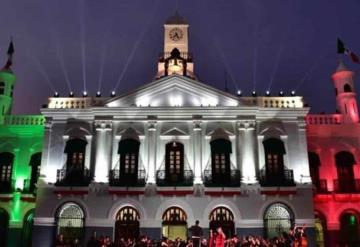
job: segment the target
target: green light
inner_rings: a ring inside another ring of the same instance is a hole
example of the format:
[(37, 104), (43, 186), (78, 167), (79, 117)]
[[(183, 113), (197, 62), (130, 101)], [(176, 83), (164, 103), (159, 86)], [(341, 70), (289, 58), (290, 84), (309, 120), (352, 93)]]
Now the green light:
[(11, 220), (15, 222), (20, 222), (22, 220), (21, 207), (21, 193), (19, 192), (14, 192), (13, 195), (13, 206), (11, 212)]
[(349, 222), (350, 220), (350, 225), (355, 225), (356, 223), (356, 217), (354, 215), (350, 215)]

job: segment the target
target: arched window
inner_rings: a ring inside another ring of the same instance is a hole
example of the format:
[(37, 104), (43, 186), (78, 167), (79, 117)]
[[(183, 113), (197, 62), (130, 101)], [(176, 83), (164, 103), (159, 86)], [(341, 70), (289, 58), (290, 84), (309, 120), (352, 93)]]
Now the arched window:
[(62, 234), (64, 237), (64, 239), (72, 241), (77, 239), (81, 242), (83, 238), (84, 234), (84, 223), (85, 219), (83, 210), (79, 205), (69, 202), (71, 203), (66, 203), (59, 208), (57, 216), (57, 234)]
[(316, 246), (321, 247), (325, 247), (325, 240), (326, 224), (326, 220), (324, 216), (318, 212), (315, 212), (315, 236)]
[(31, 209), (31, 210), (27, 212), (25, 216), (23, 221), (22, 236), (22, 242), (24, 247), (32, 246), (32, 231), (34, 220), (34, 209)]
[(172, 240), (174, 240), (177, 238), (181, 238), (182, 240), (186, 240), (187, 238), (187, 216), (185, 212), (181, 208), (177, 207), (169, 207), (164, 213), (162, 217), (163, 223), (162, 232), (163, 236)]
[(29, 189), (30, 192), (34, 192), (35, 190), (36, 184), (40, 174), (41, 156), (42, 155), (41, 152), (37, 152), (39, 153), (36, 153), (31, 156), (29, 165), (31, 166), (31, 176), (30, 180)]
[(6, 152), (2, 152), (4, 153), (0, 153), (0, 191), (10, 191), (11, 189), (12, 172), (14, 159), (14, 155), (12, 153)]
[(140, 144), (139, 140), (135, 139), (129, 139), (122, 139), (119, 143), (118, 153), (120, 157), (120, 179), (127, 182), (125, 183), (127, 184), (134, 184), (137, 182), (138, 174), (138, 168), (139, 150)]
[(0, 242), (0, 246), (7, 246), (7, 239), (9, 223), (9, 216), (6, 210), (1, 208), (0, 209)]
[(344, 86), (344, 92), (352, 92), (351, 86), (350, 85), (346, 83)]
[(131, 239), (138, 238), (139, 236), (140, 230), (139, 225), (140, 216), (138, 212), (135, 208), (130, 206), (126, 206), (126, 207), (121, 208), (118, 212), (116, 216), (115, 235), (115, 241), (117, 244), (120, 243), (121, 238), (127, 239)]
[(285, 204), (279, 203), (275, 203), (271, 205), (270, 205), (265, 212), (264, 216), (264, 220), (265, 234), (267, 238), (271, 238), (279, 236), (281, 236), (283, 232), (284, 232), (288, 233), (290, 229), (294, 224), (294, 217), (292, 212)]
[(313, 183), (318, 189), (320, 181), (319, 169), (320, 163), (320, 159), (317, 153), (313, 152), (308, 152), (309, 163), (310, 169), (310, 173), (312, 180)]
[(5, 93), (5, 83), (4, 82), (0, 82), (0, 95), (4, 95)]
[(349, 152), (345, 151), (341, 151), (335, 155), (336, 164), (337, 168), (337, 174), (338, 178), (335, 182), (335, 190), (339, 192), (350, 192), (354, 191), (355, 187), (354, 173), (353, 169), (353, 165), (356, 163), (353, 154)]
[(348, 211), (343, 213), (340, 217), (340, 242), (341, 246), (359, 246), (360, 241), (359, 222), (359, 218), (357, 213), (350, 211)]
[(183, 182), (184, 178), (184, 146), (182, 143), (173, 141), (175, 142), (166, 143), (165, 166), (165, 179), (166, 183), (178, 183)]
[(215, 232), (218, 227), (222, 227), (223, 230), (226, 236), (226, 237), (230, 237), (234, 235), (235, 231), (234, 220), (234, 216), (233, 214), (228, 208), (224, 207), (217, 207), (212, 210), (209, 217), (210, 223), (210, 229), (214, 230)]
[(232, 152), (232, 146), (228, 136), (226, 132), (222, 129), (218, 129), (214, 131), (214, 132), (211, 138), (210, 144), (211, 150), (211, 163), (212, 183), (222, 185), (220, 184), (225, 184), (231, 182), (231, 170), (230, 155)]

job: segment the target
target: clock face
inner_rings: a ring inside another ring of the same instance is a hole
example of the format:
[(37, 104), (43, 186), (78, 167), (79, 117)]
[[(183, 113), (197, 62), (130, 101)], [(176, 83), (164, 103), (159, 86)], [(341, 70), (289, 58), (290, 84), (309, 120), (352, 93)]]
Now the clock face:
[(183, 37), (183, 31), (181, 29), (177, 28), (174, 28), (170, 30), (169, 35), (170, 39), (176, 42), (181, 40)]

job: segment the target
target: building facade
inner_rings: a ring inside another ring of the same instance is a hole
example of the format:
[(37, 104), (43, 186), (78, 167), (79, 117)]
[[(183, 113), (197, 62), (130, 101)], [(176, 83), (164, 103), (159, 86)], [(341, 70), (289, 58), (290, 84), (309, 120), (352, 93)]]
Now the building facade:
[(307, 116), (307, 128), (309, 160), (311, 175), (314, 186), (315, 224), (319, 246), (351, 246), (360, 246), (359, 218), (360, 214), (360, 169), (358, 163), (360, 159), (360, 130), (357, 100), (354, 85), (354, 73), (348, 69), (341, 61), (338, 67), (332, 76), (335, 90), (337, 112), (333, 114), (311, 114)]
[(0, 70), (0, 246), (30, 246), (31, 244), (33, 218), (34, 214), (36, 190), (36, 183), (39, 175), (44, 127), (43, 129), (44, 119), (41, 115), (12, 115), (11, 112), (13, 97), (13, 92), (16, 78), (11, 69), (14, 48), (11, 41), (8, 51), (8, 59), (6, 65)]
[(143, 234), (159, 240), (162, 235), (172, 239), (176, 237), (187, 238), (187, 228), (198, 219), (205, 232), (222, 224), (227, 235), (240, 234), (252, 234), (273, 237), (288, 231), (292, 225), (305, 225), (311, 247), (315, 237), (313, 195), (307, 152), (306, 119), (309, 109), (305, 106), (301, 96), (256, 96), (244, 97), (223, 92), (197, 80), (194, 70), (194, 61), (188, 50), (188, 23), (176, 13), (166, 21), (164, 28), (164, 51), (158, 62), (158, 71), (153, 81), (124, 95), (107, 97), (73, 97), (53, 97), (41, 111), (45, 119), (44, 141), (37, 193), (33, 240), (33, 246), (50, 246), (57, 234), (62, 234), (67, 238), (87, 241), (94, 230), (99, 235), (109, 235), (117, 242), (123, 237), (134, 237)]

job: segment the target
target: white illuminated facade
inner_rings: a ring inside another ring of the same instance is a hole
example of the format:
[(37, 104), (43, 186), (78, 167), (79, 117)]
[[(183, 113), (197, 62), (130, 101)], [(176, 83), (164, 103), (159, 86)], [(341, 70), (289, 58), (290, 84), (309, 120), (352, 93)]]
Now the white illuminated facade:
[[(131, 92), (115, 97), (50, 98), (47, 108), (41, 110), (46, 119), (46, 127), (36, 213), (35, 229), (42, 234), (33, 236), (36, 246), (52, 241), (54, 232), (63, 232), (57, 221), (58, 209), (69, 203), (76, 204), (83, 210), (85, 239), (89, 237), (93, 229), (100, 234), (109, 235), (116, 239), (121, 235), (121, 227), (115, 227), (119, 210), (131, 208), (137, 212), (140, 232), (159, 239), (162, 234), (171, 238), (176, 234), (182, 237), (182, 230), (171, 231), (171, 220), (166, 218), (167, 209), (174, 207), (185, 220), (182, 224), (192, 225), (197, 218), (204, 230), (217, 224), (210, 215), (223, 210), (229, 210), (234, 225), (229, 224), (227, 233), (250, 234), (274, 236), (276, 229), (286, 230), (287, 224), (306, 224), (311, 237), (314, 223), (313, 216), (312, 188), (308, 163), (304, 120), (308, 110), (300, 96), (276, 97), (240, 97), (214, 88), (195, 79), (192, 60), (188, 56), (188, 25), (182, 17), (176, 14), (165, 23), (164, 56), (159, 61), (156, 79)], [(276, 207), (288, 210), (289, 220), (272, 222), (263, 217)], [(70, 178), (71, 171), (78, 175), (77, 179)], [(180, 69), (175, 71), (175, 62)], [(174, 48), (180, 52), (174, 55)]]

